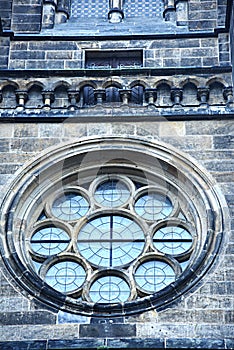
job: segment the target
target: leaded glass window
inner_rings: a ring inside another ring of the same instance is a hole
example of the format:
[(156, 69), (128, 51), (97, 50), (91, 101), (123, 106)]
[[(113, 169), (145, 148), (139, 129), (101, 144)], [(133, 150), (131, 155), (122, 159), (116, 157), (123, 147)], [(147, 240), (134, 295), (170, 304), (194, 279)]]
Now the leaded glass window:
[(134, 314), (150, 309), (167, 307), (196, 285), (212, 264), (220, 249), (222, 240), (222, 223), (225, 218), (219, 203), (224, 200), (218, 196), (210, 178), (193, 163), (169, 147), (144, 141), (128, 140), (121, 138), (102, 139), (84, 141), (69, 145), (62, 145), (60, 149), (41, 157), (19, 175), (13, 183), (2, 205), (2, 243), (0, 247), (3, 261), (12, 277), (18, 285), (46, 305), (72, 312), (96, 316), (114, 316)]
[[(182, 212), (183, 201), (179, 202), (173, 191), (162, 187), (155, 182), (150, 184), (140, 177), (126, 174), (118, 175), (112, 172), (101, 175), (81, 186), (74, 182), (65, 187), (60, 189), (50, 196), (41, 210), (45, 215), (43, 219), (40, 213), (36, 224), (36, 231), (28, 231), (29, 239), (29, 248), (32, 264), (40, 262), (39, 275), (54, 289), (75, 298), (79, 295), (85, 300), (90, 300), (100, 303), (124, 302), (160, 291), (175, 281), (182, 272), (181, 262), (189, 261), (196, 243), (197, 236), (193, 220), (183, 213), (184, 220), (178, 219), (178, 214)], [(86, 271), (90, 272), (90, 278), (86, 280)], [(51, 264), (51, 257), (55, 258)]]

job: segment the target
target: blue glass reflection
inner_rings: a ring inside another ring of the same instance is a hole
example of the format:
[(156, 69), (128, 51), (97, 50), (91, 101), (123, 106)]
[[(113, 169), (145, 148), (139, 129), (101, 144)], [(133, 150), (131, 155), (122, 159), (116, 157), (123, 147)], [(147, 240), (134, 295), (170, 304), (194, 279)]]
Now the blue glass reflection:
[(164, 195), (154, 192), (153, 193), (147, 194), (142, 195), (136, 202), (134, 207), (137, 214), (147, 220), (158, 220), (163, 219), (167, 217), (171, 214), (173, 208), (170, 199)]
[(130, 290), (129, 286), (124, 279), (121, 278), (117, 276), (108, 276), (102, 277), (96, 280), (92, 285), (89, 292), (90, 297), (93, 302), (98, 303), (114, 303), (123, 302), (127, 301), (130, 295)]
[(71, 292), (76, 290), (81, 287), (84, 282), (86, 277), (86, 273), (84, 269), (81, 265), (76, 262), (72, 261), (64, 261), (56, 264), (51, 267), (47, 272), (45, 280), (48, 284), (56, 290), (65, 293)]
[(120, 180), (109, 180), (99, 185), (96, 190), (94, 196), (95, 200), (100, 204), (106, 207), (117, 207), (123, 205), (128, 200), (130, 196), (130, 192), (128, 188), (124, 182)]
[(39, 230), (32, 236), (31, 241), (31, 247), (33, 251), (41, 255), (45, 256), (49, 256), (57, 254), (65, 250), (70, 242), (70, 238), (68, 234), (62, 229), (57, 227), (46, 227)]
[(70, 221), (72, 220), (76, 220), (86, 215), (89, 209), (89, 204), (87, 200), (81, 195), (75, 192), (70, 192), (64, 194), (58, 198), (53, 202), (52, 209), (52, 214), (56, 217), (60, 219)]
[(137, 269), (135, 273), (135, 280), (139, 287), (150, 293), (156, 292), (164, 288), (168, 285), (175, 281), (175, 273), (173, 269), (172, 269), (170, 265), (162, 261), (156, 260), (151, 260), (141, 264)]
[(125, 217), (113, 215), (96, 218), (90, 221), (81, 228), (78, 237), (78, 248), (82, 256), (83, 256), (90, 262), (96, 265), (105, 267), (120, 266), (130, 263), (140, 255), (144, 247), (144, 233), (140, 226), (137, 223), (130, 219)]

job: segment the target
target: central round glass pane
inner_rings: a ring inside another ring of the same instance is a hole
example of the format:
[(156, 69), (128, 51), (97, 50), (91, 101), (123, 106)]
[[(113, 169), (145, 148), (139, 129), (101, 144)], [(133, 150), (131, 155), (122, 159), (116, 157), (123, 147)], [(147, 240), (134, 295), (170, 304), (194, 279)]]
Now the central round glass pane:
[(56, 217), (60, 219), (69, 221), (72, 220), (76, 220), (82, 217), (88, 212), (89, 208), (89, 204), (87, 200), (81, 195), (75, 192), (67, 192), (61, 196), (56, 199), (53, 203), (52, 208), (52, 214)]
[(89, 294), (92, 301), (98, 303), (109, 303), (126, 302), (130, 295), (130, 289), (128, 285), (124, 279), (120, 277), (112, 275), (108, 276), (102, 277), (96, 280), (91, 286)]
[(98, 186), (96, 190), (94, 195), (96, 202), (106, 207), (117, 207), (122, 205), (128, 200), (130, 196), (130, 192), (127, 186), (123, 181), (115, 179), (111, 180), (109, 180), (102, 183)]
[(167, 217), (171, 214), (173, 207), (171, 202), (169, 198), (164, 195), (160, 194), (156, 192), (152, 192), (143, 195), (139, 197), (134, 206), (136, 213), (142, 217), (147, 220), (158, 220), (163, 219)]
[(104, 267), (109, 267), (126, 265), (138, 257), (141, 253), (144, 247), (145, 242), (144, 233), (141, 227), (133, 220), (123, 216), (112, 215), (108, 215), (92, 219), (82, 227), (78, 236), (78, 248), (82, 256), (86, 258), (92, 264)]

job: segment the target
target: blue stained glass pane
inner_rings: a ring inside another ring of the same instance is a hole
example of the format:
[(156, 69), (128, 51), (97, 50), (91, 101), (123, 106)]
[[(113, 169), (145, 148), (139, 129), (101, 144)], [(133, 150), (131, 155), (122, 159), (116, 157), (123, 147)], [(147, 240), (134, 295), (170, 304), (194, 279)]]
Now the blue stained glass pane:
[(81, 287), (84, 282), (86, 277), (86, 273), (84, 269), (81, 265), (76, 262), (72, 261), (64, 261), (56, 264), (51, 267), (47, 272), (45, 280), (49, 285), (58, 291), (65, 293), (71, 292), (76, 290)]
[(95, 200), (102, 205), (108, 207), (117, 207), (123, 205), (128, 200), (130, 196), (130, 192), (127, 186), (120, 180), (109, 180), (99, 185), (96, 190), (94, 196)]
[(76, 220), (84, 216), (88, 212), (89, 208), (89, 204), (87, 200), (81, 195), (75, 192), (69, 192), (64, 194), (58, 198), (53, 202), (52, 209), (52, 214), (56, 217), (60, 219), (69, 221), (74, 220)]
[(154, 192), (149, 193), (151, 194), (145, 194), (140, 197), (139, 198), (136, 202), (134, 206), (136, 213), (140, 216), (147, 220), (152, 220), (150, 221), (163, 219), (167, 217), (171, 214), (173, 208), (170, 199), (164, 195)]
[(122, 216), (112, 215), (114, 216), (109, 216), (99, 217), (91, 220), (81, 228), (78, 237), (78, 248), (81, 254), (90, 262), (96, 265), (107, 267), (124, 265), (129, 263), (140, 255), (144, 247), (145, 241), (144, 234), (141, 228), (137, 223), (130, 219)]
[(156, 260), (151, 260), (141, 264), (137, 269), (135, 273), (135, 280), (139, 287), (147, 292), (151, 293), (156, 292), (164, 288), (168, 285), (175, 281), (175, 273), (171, 266), (166, 263), (162, 261)]
[(157, 231), (156, 232), (153, 238), (154, 244), (157, 249), (162, 252), (166, 254), (176, 255), (181, 254), (186, 252), (191, 248), (193, 241), (191, 234), (185, 229), (181, 227), (177, 226), (167, 226), (162, 228)]
[(113, 276), (108, 276), (102, 277), (96, 280), (91, 286), (89, 293), (90, 297), (93, 302), (100, 303), (114, 303), (123, 302), (127, 301), (130, 295), (130, 290), (129, 286), (126, 281), (122, 278), (117, 276), (111, 275)]
[(44, 256), (51, 256), (59, 253), (65, 250), (70, 242), (70, 238), (68, 234), (62, 229), (57, 227), (44, 227), (46, 228), (42, 228), (35, 233), (32, 237), (30, 242), (32, 250), (37, 253)]

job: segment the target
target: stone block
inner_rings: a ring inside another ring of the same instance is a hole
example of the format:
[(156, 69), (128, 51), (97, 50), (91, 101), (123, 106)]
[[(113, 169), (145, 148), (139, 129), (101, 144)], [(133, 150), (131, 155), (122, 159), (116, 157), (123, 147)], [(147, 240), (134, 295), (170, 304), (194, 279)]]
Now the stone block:
[(222, 309), (216, 310), (210, 309), (208, 310), (202, 309), (200, 310), (196, 310), (194, 316), (194, 322), (197, 323), (202, 324), (200, 323), (211, 324), (223, 324), (224, 320), (224, 312)]
[(151, 138), (156, 136), (157, 138), (159, 134), (159, 128), (160, 124), (158, 123), (150, 123), (146, 122), (142, 123), (137, 122), (135, 123), (136, 129), (136, 135), (141, 136), (150, 136)]
[(67, 69), (78, 69), (82, 68), (83, 64), (83, 61), (81, 60), (65, 60), (64, 63), (64, 68)]
[(28, 309), (29, 302), (26, 298), (20, 297), (15, 297), (5, 296), (4, 298), (2, 297), (0, 301), (0, 308), (1, 312), (9, 312), (7, 311), (11, 310), (11, 312), (16, 311), (14, 312), (25, 311)]
[(47, 60), (54, 59), (72, 59), (73, 54), (72, 51), (50, 51), (46, 52), (46, 58)]
[(33, 137), (37, 137), (38, 135), (38, 125), (36, 124), (19, 124), (15, 123), (14, 126), (14, 137), (18, 138)]
[(87, 125), (89, 124), (75, 123), (70, 123), (68, 118), (63, 124), (64, 132), (64, 136), (68, 138), (78, 138), (83, 136), (87, 136)]
[(207, 161), (204, 163), (206, 168), (210, 171), (218, 172), (233, 171), (234, 167), (234, 160), (230, 160), (231, 159), (227, 160), (221, 160), (219, 161), (215, 160), (211, 161)]
[(234, 121), (230, 120), (229, 121), (217, 120), (213, 120), (212, 122), (204, 120), (200, 123), (196, 121), (187, 121), (185, 122), (186, 134), (189, 135), (229, 135), (234, 132)]
[(26, 61), (22, 60), (10, 60), (9, 63), (9, 69), (25, 69), (26, 67)]
[(185, 123), (183, 122), (161, 122), (159, 126), (159, 135), (160, 137), (169, 136), (184, 136), (185, 134)]
[(220, 325), (216, 325), (212, 324), (213, 325), (205, 324), (207, 325), (202, 324), (202, 325), (197, 324), (194, 326), (194, 330), (195, 334), (194, 337), (199, 338), (207, 338), (212, 339), (210, 338), (217, 339), (223, 339), (231, 337), (234, 337), (234, 329), (232, 325), (223, 325), (225, 324)]
[(203, 58), (202, 59), (202, 66), (207, 67), (211, 67), (220, 65), (219, 64), (219, 62), (218, 57), (205, 57)]
[(16, 50), (27, 50), (28, 46), (28, 43), (26, 42), (13, 42), (15, 41), (11, 42), (11, 51), (14, 52)]
[(212, 137), (210, 136), (184, 136), (183, 138), (179, 137), (172, 136), (168, 137), (162, 137), (162, 141), (167, 142), (172, 145), (178, 148), (178, 149), (182, 149), (187, 151), (198, 150), (212, 149), (213, 144), (212, 141)]
[(30, 41), (28, 45), (29, 50), (33, 50), (31, 51), (38, 50), (49, 51), (53, 50), (64, 51), (77, 50), (78, 45), (77, 44), (76, 42), (62, 41)]
[(131, 124), (121, 123), (113, 123), (110, 125), (111, 129), (111, 133), (114, 135), (134, 135), (135, 133), (135, 125)]
[(14, 151), (31, 152), (33, 152), (32, 153), (41, 151), (55, 144), (57, 144), (61, 142), (61, 139), (57, 138), (53, 138), (49, 139), (45, 138), (40, 139), (34, 138), (29, 138), (27, 139), (13, 139), (11, 143), (11, 150)]
[(69, 340), (63, 339), (54, 340), (48, 339), (46, 347), (47, 345), (46, 350), (58, 350), (65, 349), (69, 350), (88, 349), (99, 349), (103, 349), (104, 350), (106, 347), (105, 343), (103, 339), (91, 339), (93, 340), (85, 339), (73, 339)]
[(220, 52), (219, 57), (220, 61), (227, 62), (231, 61), (230, 60), (230, 53), (228, 52)]
[(211, 339), (213, 338), (193, 339), (189, 338), (185, 339), (181, 338), (182, 339), (166, 339), (166, 348), (173, 349), (179, 349), (183, 348), (192, 349), (213, 349), (217, 350), (219, 349), (223, 349), (225, 345), (223, 339)]
[(232, 310), (228, 311), (226, 311), (224, 315), (225, 317), (225, 323), (230, 324), (228, 323), (233, 324), (234, 324), (234, 311)]
[(0, 346), (1, 350), (41, 350), (46, 350), (47, 346), (47, 342), (45, 341), (33, 341), (27, 342), (13, 341), (11, 342), (0, 342)]
[(233, 149), (234, 147), (234, 136), (232, 135), (226, 135), (222, 136), (214, 136), (214, 148), (217, 149)]
[(181, 66), (184, 67), (193, 67), (202, 66), (202, 58), (198, 57), (194, 58), (183, 58), (182, 56), (181, 61)]
[(24, 60), (40, 59), (45, 59), (45, 52), (41, 51), (29, 51), (17, 50), (15, 51), (11, 51), (10, 58), (12, 60), (14, 59), (19, 60), (23, 59)]
[(189, 28), (191, 31), (196, 30), (208, 31), (215, 27), (216, 23), (216, 20), (202, 20), (204, 21), (197, 20), (191, 21), (193, 20), (189, 21)]
[(128, 324), (117, 324), (112, 324), (81, 324), (80, 327), (80, 337), (83, 338), (117, 338), (124, 337), (128, 338), (135, 337), (136, 335), (136, 325)]
[(55, 60), (51, 61), (43, 60), (27, 60), (26, 63), (26, 69), (64, 69), (64, 61), (62, 60)]
[(5, 140), (3, 139), (0, 140), (0, 152), (9, 152), (9, 146), (10, 144), (9, 139), (6, 138)]
[(181, 63), (179, 58), (166, 58), (168, 59), (163, 59), (163, 67), (176, 67), (181, 66)]
[(1, 313), (0, 322), (1, 325), (25, 325), (29, 324), (33, 325), (38, 324), (55, 324), (56, 320), (56, 316), (46, 311), (36, 311), (32, 312), (28, 311), (29, 312), (9, 312)]
[(58, 138), (63, 136), (63, 125), (61, 124), (41, 124), (38, 126), (39, 130), (39, 138), (47, 138), (56, 137)]
[(13, 124), (1, 124), (0, 129), (0, 138), (11, 138), (13, 135)]
[(153, 41), (149, 48), (153, 49), (158, 48), (158, 49), (167, 48), (187, 48), (200, 47), (200, 40), (196, 38), (196, 39), (186, 39), (161, 40)]
[(155, 338), (155, 339), (150, 338), (140, 339), (132, 339), (120, 338), (118, 339), (108, 339), (107, 342), (107, 348), (120, 349), (124, 349), (126, 348), (135, 350), (136, 349), (163, 349), (165, 348), (165, 344), (163, 339), (159, 339)]

